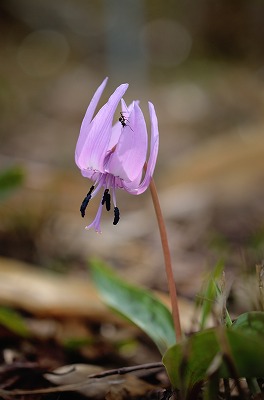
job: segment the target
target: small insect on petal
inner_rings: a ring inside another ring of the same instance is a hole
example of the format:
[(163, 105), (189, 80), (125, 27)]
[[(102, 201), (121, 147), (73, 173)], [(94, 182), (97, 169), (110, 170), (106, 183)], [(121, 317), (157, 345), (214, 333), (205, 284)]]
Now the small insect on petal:
[(133, 130), (128, 123), (129, 122), (128, 118), (127, 118), (122, 114), (124, 114), (124, 110), (123, 112), (120, 112), (120, 116), (119, 119), (118, 119), (121, 124), (123, 128), (127, 126), (133, 131)]
[(113, 225), (117, 225), (118, 221), (119, 223), (120, 217), (120, 213), (118, 207), (114, 207), (114, 218)]
[(121, 123), (122, 127), (123, 127), (127, 126), (126, 121), (127, 120), (124, 116), (122, 112), (120, 112), (119, 122)]

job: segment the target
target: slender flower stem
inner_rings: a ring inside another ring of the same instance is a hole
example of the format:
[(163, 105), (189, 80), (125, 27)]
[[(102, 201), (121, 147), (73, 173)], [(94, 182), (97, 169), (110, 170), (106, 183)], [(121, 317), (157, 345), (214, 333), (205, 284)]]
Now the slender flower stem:
[(177, 293), (172, 268), (171, 257), (168, 243), (168, 239), (165, 224), (160, 205), (155, 183), (152, 177), (149, 188), (151, 193), (153, 203), (157, 218), (160, 234), (163, 251), (167, 278), (168, 285), (171, 303), (174, 326), (176, 337), (176, 342), (179, 342), (182, 338), (182, 333), (180, 321), (178, 301)]

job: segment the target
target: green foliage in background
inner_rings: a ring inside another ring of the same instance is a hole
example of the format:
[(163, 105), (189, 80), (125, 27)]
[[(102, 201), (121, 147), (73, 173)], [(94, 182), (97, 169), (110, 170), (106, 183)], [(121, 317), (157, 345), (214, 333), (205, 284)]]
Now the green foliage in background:
[(20, 315), (20, 314), (13, 310), (9, 308), (5, 307), (0, 307), (0, 324), (10, 331), (22, 337), (28, 337), (30, 334), (26, 324), (24, 320)]
[(228, 378), (237, 379), (241, 378), (252, 379), (264, 377), (264, 345), (263, 341), (264, 323), (264, 312), (250, 312), (240, 316), (234, 324), (230, 327), (218, 327), (204, 330), (195, 334), (181, 343), (171, 347), (164, 355), (163, 361), (168, 373), (172, 385), (182, 393), (184, 399), (197, 399), (197, 388), (199, 388), (207, 382), (207, 391), (210, 391), (211, 398), (217, 398), (218, 386), (218, 382), (220, 378), (230, 379)]
[(10, 195), (11, 192), (20, 186), (23, 182), (24, 178), (24, 174), (22, 168), (18, 167), (19, 166), (15, 166), (4, 170), (0, 171), (0, 201), (3, 200)]
[(213, 316), (216, 321), (222, 325), (231, 326), (232, 322), (226, 306), (225, 280), (224, 273), (224, 265), (222, 261), (219, 261), (216, 265), (213, 270), (205, 281), (201, 293), (197, 297), (196, 305), (201, 311), (201, 316), (199, 325), (199, 329), (202, 330), (205, 328), (209, 317)]

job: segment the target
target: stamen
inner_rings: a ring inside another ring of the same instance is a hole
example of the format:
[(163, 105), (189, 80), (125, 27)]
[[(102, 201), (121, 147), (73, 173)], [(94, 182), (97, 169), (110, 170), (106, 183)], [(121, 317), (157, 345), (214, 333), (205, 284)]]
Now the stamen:
[(91, 195), (88, 195), (87, 193), (87, 195), (84, 199), (80, 207), (81, 216), (84, 217), (85, 215), (85, 211), (91, 198)]
[(103, 206), (106, 201), (107, 194), (109, 191), (109, 189), (105, 189), (102, 199), (102, 204)]
[(84, 217), (85, 215), (85, 211), (91, 198), (92, 191), (94, 190), (94, 186), (92, 186), (84, 199), (80, 207), (81, 216)]
[(117, 225), (118, 221), (119, 223), (120, 217), (120, 213), (118, 207), (114, 207), (114, 218), (113, 225)]
[(110, 193), (107, 194), (106, 203), (106, 210), (109, 211), (110, 211), (111, 207), (111, 198)]
[(102, 205), (106, 204), (106, 210), (109, 211), (110, 211), (111, 207), (111, 197), (109, 191), (109, 189), (105, 189), (102, 200)]

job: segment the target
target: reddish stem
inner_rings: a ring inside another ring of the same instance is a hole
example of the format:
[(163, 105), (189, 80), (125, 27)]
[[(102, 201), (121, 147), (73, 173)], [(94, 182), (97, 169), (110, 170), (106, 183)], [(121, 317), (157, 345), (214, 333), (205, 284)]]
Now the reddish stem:
[(182, 338), (182, 333), (179, 313), (178, 298), (172, 268), (171, 257), (169, 247), (167, 234), (164, 220), (161, 209), (157, 192), (155, 184), (152, 177), (150, 184), (150, 189), (158, 223), (160, 234), (163, 251), (167, 278), (168, 286), (170, 297), (172, 310), (172, 314), (174, 326), (176, 337), (176, 342), (179, 342)]

